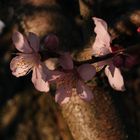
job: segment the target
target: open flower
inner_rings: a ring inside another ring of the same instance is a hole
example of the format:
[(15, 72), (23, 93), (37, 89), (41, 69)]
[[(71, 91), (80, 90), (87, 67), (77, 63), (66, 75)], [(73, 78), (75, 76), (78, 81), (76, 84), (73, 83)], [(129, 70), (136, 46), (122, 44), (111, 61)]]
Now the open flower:
[(12, 74), (17, 77), (23, 76), (27, 74), (32, 70), (33, 71), (32, 76), (32, 81), (36, 89), (40, 91), (47, 92), (49, 91), (49, 86), (47, 81), (46, 83), (44, 79), (45, 75), (43, 72), (44, 67), (47, 71), (47, 69), (40, 60), (40, 56), (38, 52), (39, 50), (39, 38), (33, 33), (29, 33), (27, 39), (19, 32), (14, 32), (12, 38), (14, 44), (17, 50), (21, 52), (16, 54), (18, 55), (17, 56), (11, 60), (10, 67), (11, 71), (12, 69)]
[[(107, 25), (105, 21), (101, 19), (94, 17), (93, 19), (95, 24), (95, 28), (94, 30), (96, 34), (96, 36), (95, 41), (92, 47), (93, 51), (93, 55), (97, 56), (99, 56), (97, 57), (102, 56), (113, 52), (112, 51), (110, 44), (111, 42), (111, 38), (107, 30)], [(120, 71), (119, 68), (115, 67), (113, 64), (113, 63), (112, 59), (108, 59), (108, 60), (103, 61), (99, 64), (104, 65), (108, 65), (105, 68), (105, 73), (108, 78), (110, 84), (112, 88), (114, 88), (116, 90), (123, 91), (125, 90), (124, 85), (124, 81)]]
[[(93, 97), (92, 91), (91, 91), (85, 83), (85, 81), (91, 80), (92, 78), (96, 73), (95, 67), (89, 64), (84, 64), (78, 67), (74, 67), (72, 59), (69, 53), (65, 53), (59, 57), (59, 62), (61, 66), (63, 68), (59, 70), (54, 72), (55, 74), (52, 74), (53, 76), (56, 74), (57, 75), (57, 79), (56, 76), (54, 79), (56, 80), (54, 81), (56, 84), (56, 92), (55, 99), (59, 104), (63, 104), (69, 101), (70, 98), (72, 93), (72, 89), (75, 88), (80, 98), (86, 100), (86, 101), (90, 101)], [(53, 80), (52, 81), (53, 83)]]

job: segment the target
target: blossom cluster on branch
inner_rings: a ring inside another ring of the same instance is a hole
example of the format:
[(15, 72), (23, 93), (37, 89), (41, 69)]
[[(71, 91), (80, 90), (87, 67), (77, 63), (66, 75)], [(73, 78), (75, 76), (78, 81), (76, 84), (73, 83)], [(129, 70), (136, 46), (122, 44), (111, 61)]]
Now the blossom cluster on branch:
[[(80, 98), (84, 100), (89, 101), (93, 98), (93, 94), (89, 87), (86, 84), (86, 82), (92, 79), (96, 74), (96, 70), (95, 66), (90, 63), (84, 63), (80, 65), (76, 65), (73, 60), (70, 52), (63, 52), (58, 49), (59, 41), (58, 36), (51, 34), (47, 35), (44, 41), (44, 51), (43, 55), (45, 55), (45, 59), (42, 59), (42, 54), (41, 50), (39, 37), (33, 33), (29, 33), (27, 37), (23, 36), (19, 31), (13, 33), (12, 39), (14, 45), (19, 52), (15, 55), (18, 55), (12, 59), (10, 65), (10, 69), (12, 70), (12, 74), (17, 77), (23, 76), (27, 74), (32, 70), (32, 81), (36, 89), (43, 92), (48, 92), (50, 88), (50, 84), (56, 84), (56, 91), (55, 98), (56, 102), (62, 104), (67, 102), (70, 98), (72, 93), (72, 89), (75, 88)], [(124, 49), (120, 48), (114, 51), (111, 46), (111, 38), (107, 30), (107, 25), (105, 21), (101, 19), (94, 17), (93, 19), (95, 24), (95, 28), (94, 30), (96, 34), (95, 41), (92, 46), (92, 53), (94, 57), (102, 57), (106, 55), (114, 53), (113, 57), (97, 62), (98, 67), (103, 68), (105, 73), (112, 88), (119, 91), (123, 91), (125, 90), (123, 77), (119, 68), (123, 65), (127, 65), (130, 59), (128, 55), (123, 54), (122, 51), (117, 51)], [(55, 55), (55, 60), (54, 58)]]

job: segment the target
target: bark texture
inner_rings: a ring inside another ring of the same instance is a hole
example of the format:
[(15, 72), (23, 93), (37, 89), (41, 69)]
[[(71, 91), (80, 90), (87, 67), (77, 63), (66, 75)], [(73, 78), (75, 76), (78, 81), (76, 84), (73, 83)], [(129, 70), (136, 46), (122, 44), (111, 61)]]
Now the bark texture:
[(117, 113), (114, 107), (113, 101), (108, 93), (102, 89), (96, 86), (93, 90), (94, 94), (94, 99), (89, 103), (82, 100), (76, 95), (76, 91), (75, 94), (73, 91), (73, 95), (71, 99), (67, 104), (61, 106), (63, 115), (67, 122), (70, 129), (75, 140), (125, 140), (126, 138), (123, 128)]

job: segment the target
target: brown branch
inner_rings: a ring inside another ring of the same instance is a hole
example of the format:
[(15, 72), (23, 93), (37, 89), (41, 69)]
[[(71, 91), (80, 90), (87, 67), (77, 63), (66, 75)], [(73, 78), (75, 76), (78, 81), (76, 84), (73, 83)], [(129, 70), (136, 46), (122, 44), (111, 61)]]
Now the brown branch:
[[(89, 63), (89, 64), (93, 64), (98, 62), (106, 60), (111, 58), (118, 54), (123, 53), (135, 55), (139, 55), (140, 53), (140, 44), (135, 44), (137, 45), (129, 46), (128, 48), (124, 49), (122, 49), (113, 53), (109, 53), (109, 54), (103, 56), (97, 57), (92, 56), (92, 59), (81, 61), (79, 61), (73, 60), (74, 64), (78, 66), (82, 64)], [(54, 52), (49, 51), (51, 52), (46, 51), (42, 51), (41, 53), (40, 51), (42, 58), (43, 56), (43, 60), (47, 59), (45, 58), (51, 58), (49, 57), (53, 58), (57, 58), (60, 57), (60, 53), (59, 55), (58, 53), (53, 51)]]
[(92, 56), (92, 59), (87, 60), (83, 61), (74, 61), (75, 64), (78, 65), (86, 63), (92, 64), (98, 62), (103, 61), (107, 59), (111, 58), (118, 54), (123, 53), (129, 54), (132, 55), (138, 55), (136, 56), (140, 55), (140, 44), (135, 44), (137, 45), (129, 46), (128, 48), (119, 50), (115, 52), (111, 53), (108, 54), (103, 56), (97, 57)]

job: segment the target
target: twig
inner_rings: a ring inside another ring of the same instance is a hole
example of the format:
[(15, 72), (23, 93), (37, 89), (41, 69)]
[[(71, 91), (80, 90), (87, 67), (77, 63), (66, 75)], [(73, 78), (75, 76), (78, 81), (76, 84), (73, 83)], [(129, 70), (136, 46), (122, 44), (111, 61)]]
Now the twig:
[[(79, 61), (73, 60), (74, 64), (79, 66), (80, 65), (86, 63), (92, 64), (102, 61), (106, 60), (113, 57), (118, 54), (124, 53), (131, 54), (139, 55), (140, 53), (140, 44), (136, 44), (136, 45), (131, 46), (125, 49), (122, 49), (112, 53), (110, 53), (106, 55), (98, 57), (92, 56), (92, 59), (81, 61)], [(52, 58), (56, 58), (60, 57), (60, 54), (53, 51), (54, 52), (50, 51), (50, 52), (45, 50), (45, 51), (40, 52), (43, 59), (44, 60), (51, 57)]]

